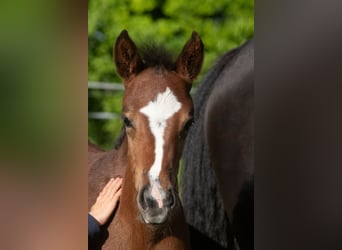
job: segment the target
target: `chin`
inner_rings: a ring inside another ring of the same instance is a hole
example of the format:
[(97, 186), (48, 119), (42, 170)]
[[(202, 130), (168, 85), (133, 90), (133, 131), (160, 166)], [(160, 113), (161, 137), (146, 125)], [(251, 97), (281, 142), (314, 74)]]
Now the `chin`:
[(147, 209), (141, 212), (141, 215), (144, 223), (148, 224), (159, 225), (165, 224), (168, 220), (169, 216), (169, 209), (167, 208), (157, 208), (153, 209)]

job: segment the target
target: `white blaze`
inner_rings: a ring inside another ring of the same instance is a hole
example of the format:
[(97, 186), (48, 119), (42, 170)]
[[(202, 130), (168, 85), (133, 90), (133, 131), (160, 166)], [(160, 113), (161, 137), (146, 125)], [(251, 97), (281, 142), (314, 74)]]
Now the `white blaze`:
[(158, 179), (161, 170), (162, 164), (163, 151), (164, 141), (164, 133), (166, 126), (167, 120), (171, 117), (181, 108), (181, 104), (176, 97), (168, 87), (163, 93), (158, 94), (155, 100), (149, 102), (147, 105), (140, 109), (140, 112), (147, 116), (149, 123), (150, 128), (155, 140), (155, 157), (154, 162), (149, 172), (149, 177), (151, 186), (158, 185), (158, 184), (154, 182), (159, 182)]

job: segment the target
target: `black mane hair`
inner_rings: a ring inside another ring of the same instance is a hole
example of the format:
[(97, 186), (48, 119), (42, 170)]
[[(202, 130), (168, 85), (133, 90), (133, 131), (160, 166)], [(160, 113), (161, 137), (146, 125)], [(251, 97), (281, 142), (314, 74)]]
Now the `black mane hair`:
[[(203, 234), (212, 239), (225, 249), (231, 249), (233, 242), (232, 234), (229, 220), (224, 208), (223, 202), (218, 189), (215, 176), (209, 154), (208, 147), (205, 141), (203, 124), (206, 104), (217, 79), (221, 73), (231, 62), (239, 50), (238, 48), (228, 52), (222, 56), (204, 77), (197, 90), (194, 99), (194, 123), (189, 131), (183, 152), (184, 166), (181, 176), (181, 196), (187, 223)], [(210, 249), (219, 249), (214, 246), (211, 246)]]
[(174, 59), (172, 53), (169, 51), (163, 46), (154, 42), (149, 42), (148, 44), (146, 43), (139, 47), (139, 51), (142, 59), (146, 68), (151, 67), (163, 67), (168, 70), (175, 70), (175, 67), (176, 68)]

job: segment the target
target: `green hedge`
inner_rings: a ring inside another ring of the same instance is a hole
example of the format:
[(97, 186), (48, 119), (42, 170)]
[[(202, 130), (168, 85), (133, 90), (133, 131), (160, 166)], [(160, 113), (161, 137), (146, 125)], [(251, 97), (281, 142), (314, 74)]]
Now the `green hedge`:
[[(88, 77), (90, 81), (121, 82), (116, 74), (112, 58), (113, 43), (118, 35), (123, 29), (127, 29), (132, 39), (138, 43), (144, 41), (154, 40), (163, 44), (177, 56), (184, 44), (189, 38), (193, 29), (199, 33), (205, 45), (205, 59), (202, 72), (195, 84), (199, 82), (202, 77), (213, 64), (217, 57), (221, 55), (226, 51), (234, 48), (253, 36), (254, 32), (254, 2), (250, 0), (193, 0), (189, 1), (171, 0), (89, 0), (88, 5)], [(106, 148), (111, 148), (122, 124), (118, 120), (108, 121), (89, 120), (89, 128), (88, 133), (91, 140)], [(89, 98), (89, 111), (121, 112), (121, 94), (117, 94), (112, 97), (98, 93)]]

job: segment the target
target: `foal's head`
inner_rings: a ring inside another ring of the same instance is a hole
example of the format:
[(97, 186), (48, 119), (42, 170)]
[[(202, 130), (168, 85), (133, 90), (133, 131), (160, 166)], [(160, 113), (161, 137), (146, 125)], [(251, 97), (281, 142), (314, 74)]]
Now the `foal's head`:
[(164, 53), (159, 53), (159, 49), (146, 51), (144, 55), (139, 54), (135, 45), (125, 29), (118, 37), (114, 48), (117, 71), (123, 80), (125, 88), (125, 95), (123, 101), (123, 116), (126, 136), (128, 143), (128, 163), (131, 168), (126, 171), (132, 171), (134, 186), (136, 190), (136, 201), (143, 221), (148, 224), (160, 224), (166, 222), (173, 210), (178, 204), (177, 178), (178, 166), (188, 128), (192, 121), (193, 107), (190, 92), (192, 82), (200, 71), (203, 59), (203, 44), (197, 33), (193, 32), (191, 39), (186, 43), (176, 62), (172, 62)]

